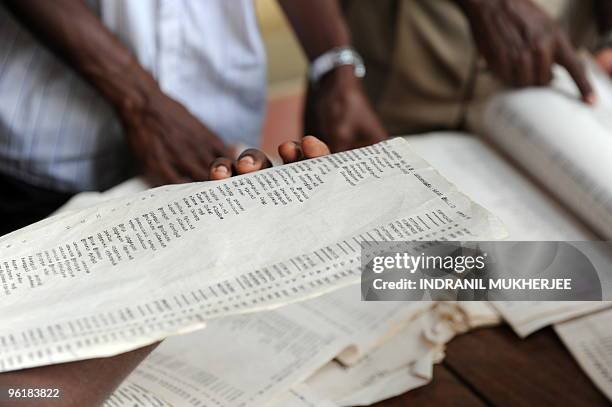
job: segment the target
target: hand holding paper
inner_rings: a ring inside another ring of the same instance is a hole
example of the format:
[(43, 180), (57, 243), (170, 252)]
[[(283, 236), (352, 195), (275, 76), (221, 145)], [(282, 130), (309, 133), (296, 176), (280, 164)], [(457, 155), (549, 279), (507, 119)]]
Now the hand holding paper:
[(112, 355), (152, 343), (168, 336), (199, 329), (211, 318), (275, 307), (321, 294), (358, 281), (360, 273), (359, 245), (363, 240), (490, 239), (504, 235), (497, 220), (458, 191), (410, 149), (403, 139), (395, 139), (365, 148), (290, 164), (221, 181), (168, 186), (109, 201), (87, 209), (65, 213), (0, 238), (0, 274), (2, 278), (2, 317), (0, 370), (4, 371), (93, 357)]

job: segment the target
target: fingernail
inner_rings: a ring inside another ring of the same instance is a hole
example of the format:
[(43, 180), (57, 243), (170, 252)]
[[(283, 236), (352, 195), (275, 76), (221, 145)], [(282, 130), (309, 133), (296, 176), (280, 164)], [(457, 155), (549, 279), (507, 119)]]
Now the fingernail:
[(592, 93), (588, 95), (585, 98), (586, 103), (590, 104), (588, 105), (594, 105), (597, 101), (597, 97), (595, 96), (596, 95)]
[(239, 161), (240, 163), (245, 164), (249, 166), (254, 166), (255, 162), (254, 158), (253, 157), (249, 155), (246, 155), (239, 159)]
[(216, 174), (224, 176), (229, 174), (229, 169), (224, 165), (219, 165), (213, 169)]

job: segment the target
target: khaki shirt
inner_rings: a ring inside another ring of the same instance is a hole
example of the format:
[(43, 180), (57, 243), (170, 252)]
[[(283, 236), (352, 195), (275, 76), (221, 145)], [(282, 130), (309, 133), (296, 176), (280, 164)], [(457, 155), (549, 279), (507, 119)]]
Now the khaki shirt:
[[(343, 8), (352, 33), (354, 45), (363, 56), (368, 70), (364, 83), (365, 88), (385, 126), (391, 134), (407, 134), (446, 129), (469, 129), (475, 126), (472, 112), (477, 110), (486, 98), (504, 86), (488, 71), (473, 42), (468, 21), (453, 0), (343, 0)], [(590, 0), (534, 0), (566, 30), (575, 44), (584, 45), (592, 38), (595, 24)]]

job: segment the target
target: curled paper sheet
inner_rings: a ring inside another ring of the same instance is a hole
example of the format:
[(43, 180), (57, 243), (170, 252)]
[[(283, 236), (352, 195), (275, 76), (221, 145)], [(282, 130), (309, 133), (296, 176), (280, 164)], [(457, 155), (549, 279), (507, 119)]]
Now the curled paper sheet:
[(394, 139), (368, 147), (277, 167), (223, 181), (168, 186), (106, 201), (88, 208), (65, 212), (0, 238), (0, 316), (0, 371), (5, 371), (116, 354), (137, 348), (176, 334), (201, 329), (207, 321), (218, 317), (271, 309), (326, 293), (360, 281), (359, 243), (372, 239), (411, 240), (423, 239), (488, 240), (503, 237), (506, 233), (496, 218), (462, 194), (410, 149), (404, 139)]
[(608, 309), (555, 325), (555, 330), (576, 360), (599, 389), (612, 401), (612, 353), (610, 345), (612, 341), (612, 310)]

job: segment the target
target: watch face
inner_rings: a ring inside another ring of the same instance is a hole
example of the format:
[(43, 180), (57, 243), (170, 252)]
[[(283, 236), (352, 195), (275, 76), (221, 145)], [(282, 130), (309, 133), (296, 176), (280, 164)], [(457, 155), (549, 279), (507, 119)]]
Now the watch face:
[(338, 55), (338, 61), (343, 64), (351, 64), (353, 63), (355, 58), (350, 50), (342, 50)]
[(337, 55), (336, 66), (341, 65), (354, 65), (355, 69), (355, 73), (356, 77), (361, 78), (365, 76), (366, 70), (364, 65), (359, 55), (354, 51), (350, 49), (346, 49), (341, 51)]
[(356, 77), (361, 78), (363, 78), (364, 77), (366, 73), (366, 69), (364, 65), (362, 64), (357, 64), (359, 65), (355, 65), (355, 73)]

